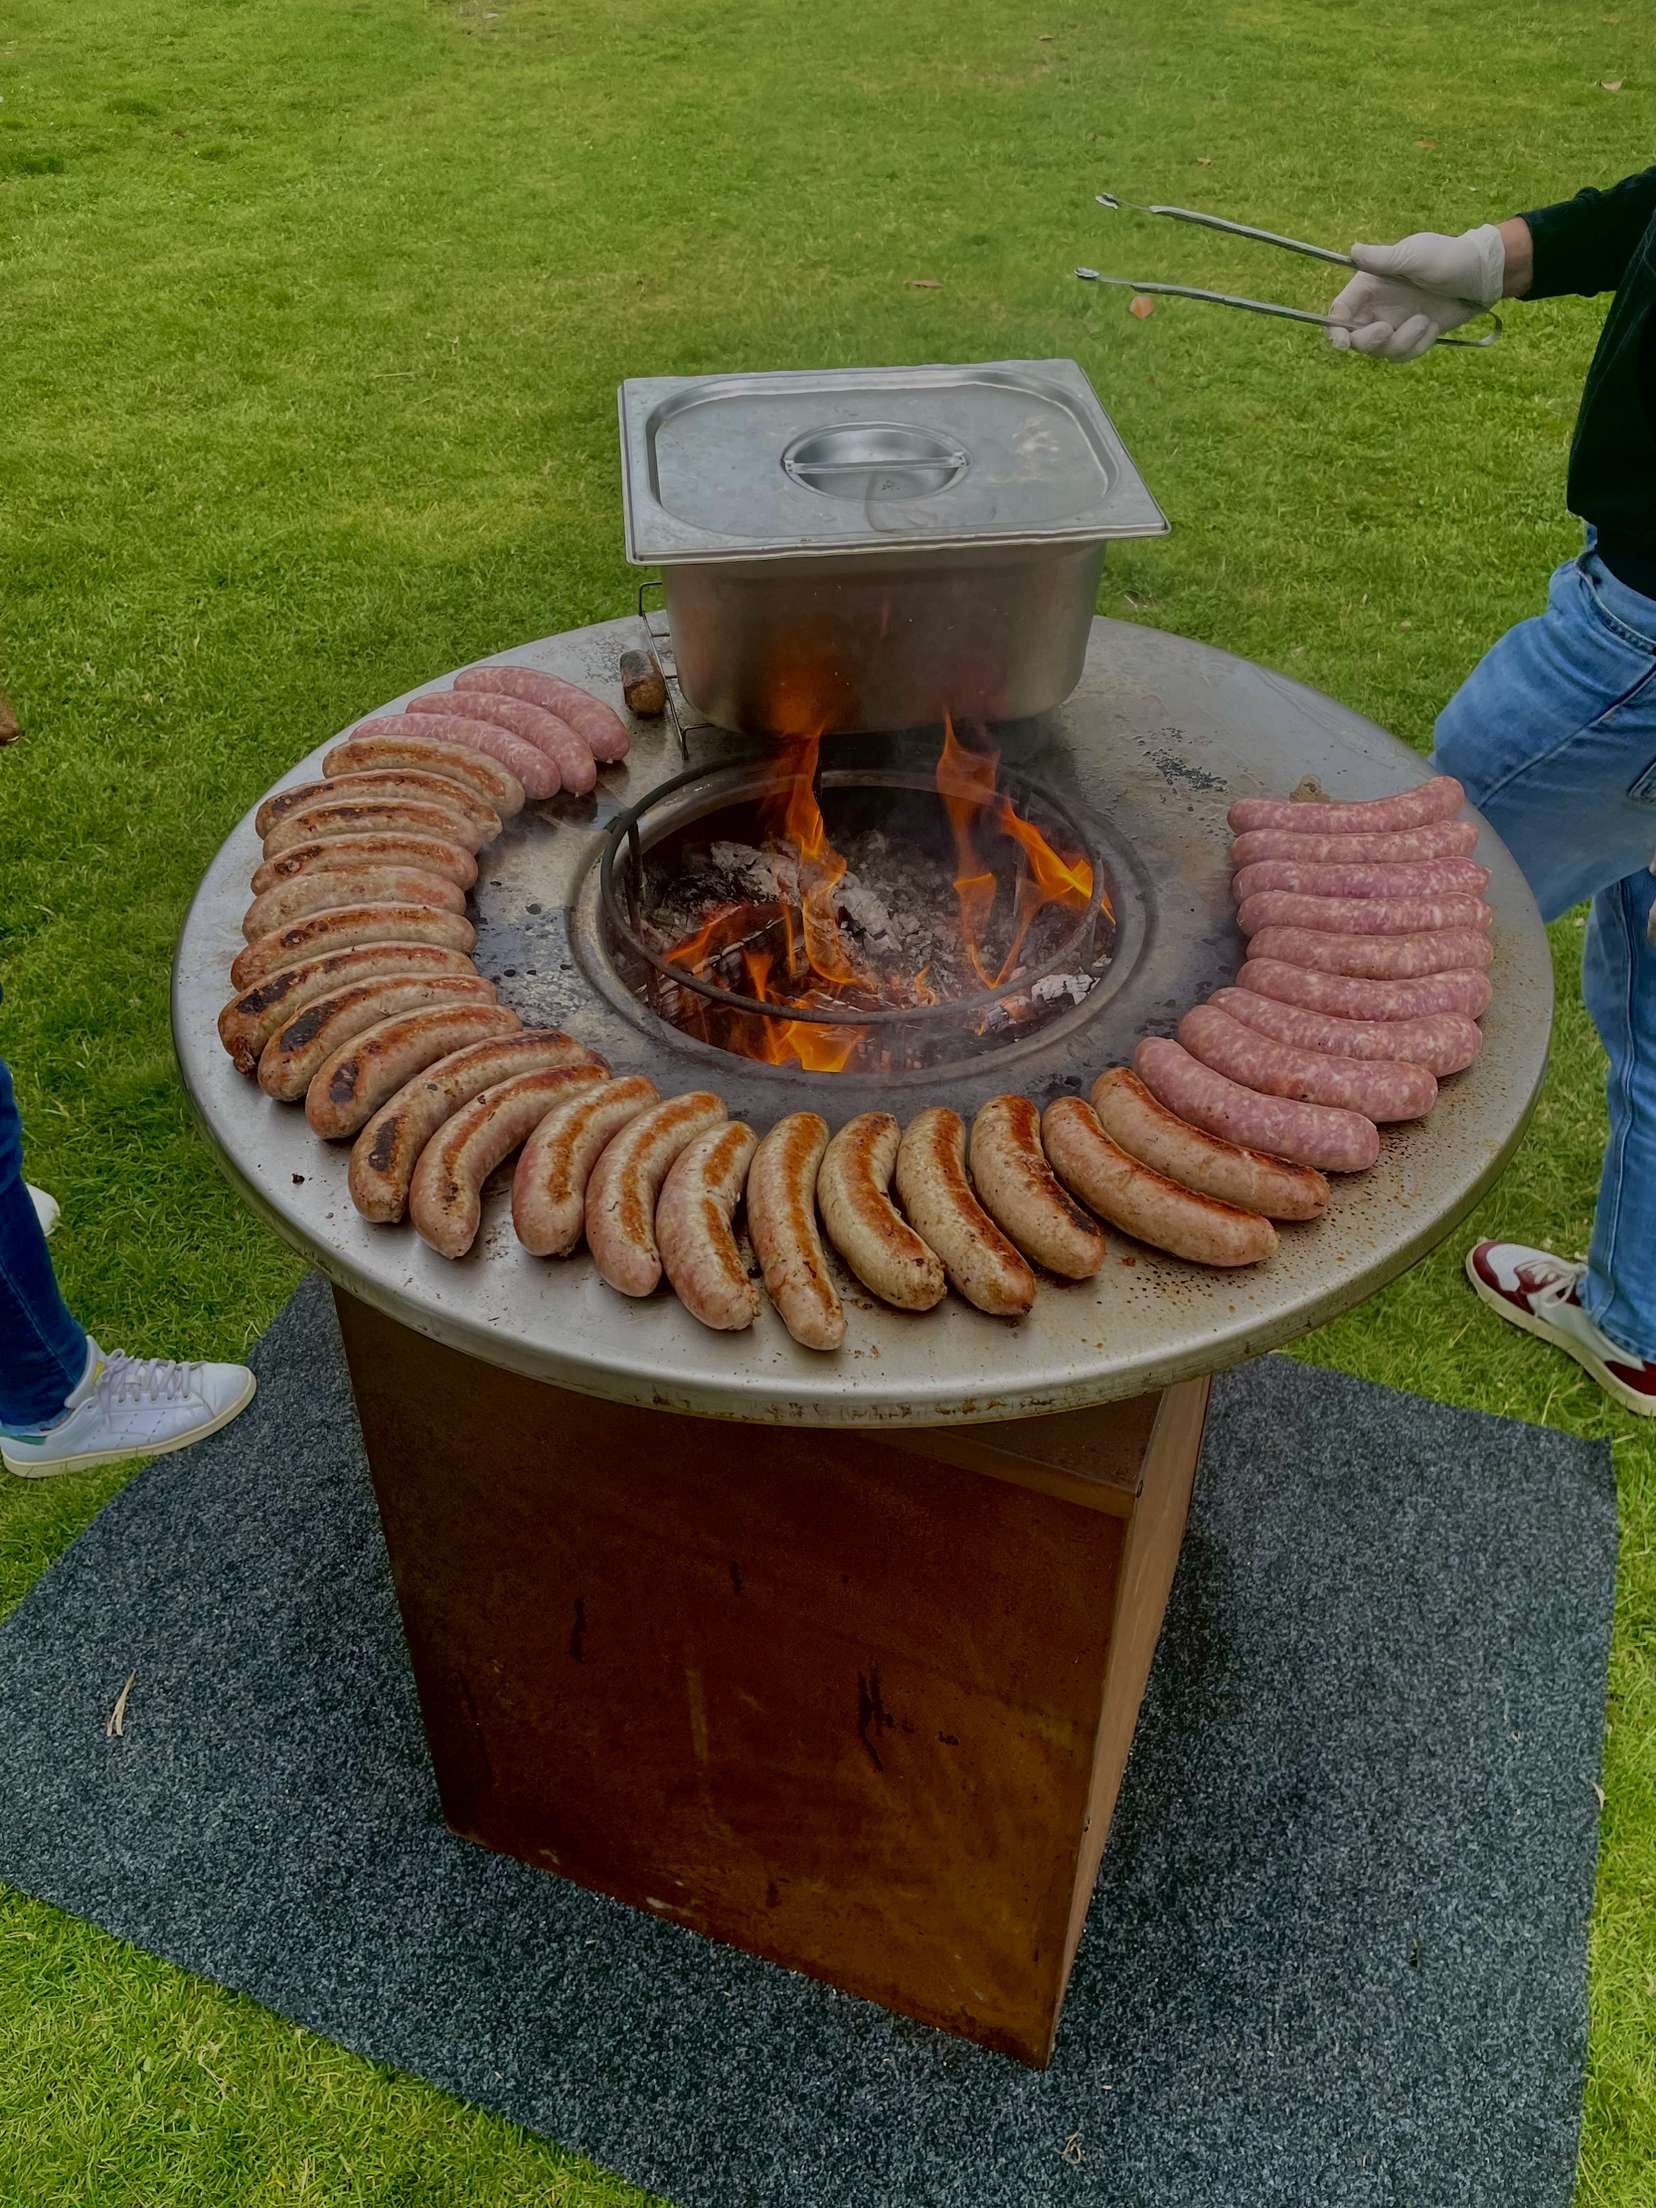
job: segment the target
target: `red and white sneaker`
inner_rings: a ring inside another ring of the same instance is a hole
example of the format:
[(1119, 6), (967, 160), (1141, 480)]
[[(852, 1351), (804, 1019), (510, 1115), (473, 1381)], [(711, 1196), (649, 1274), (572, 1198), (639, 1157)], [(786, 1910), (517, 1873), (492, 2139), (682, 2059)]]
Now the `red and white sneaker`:
[(1469, 1252), (1465, 1262), (1466, 1275), (1479, 1298), (1510, 1323), (1564, 1351), (1588, 1372), (1613, 1399), (1634, 1415), (1656, 1416), (1656, 1361), (1642, 1361), (1610, 1340), (1581, 1306), (1578, 1289), (1587, 1269), (1584, 1263), (1564, 1261), (1543, 1250), (1504, 1242), (1482, 1241)]

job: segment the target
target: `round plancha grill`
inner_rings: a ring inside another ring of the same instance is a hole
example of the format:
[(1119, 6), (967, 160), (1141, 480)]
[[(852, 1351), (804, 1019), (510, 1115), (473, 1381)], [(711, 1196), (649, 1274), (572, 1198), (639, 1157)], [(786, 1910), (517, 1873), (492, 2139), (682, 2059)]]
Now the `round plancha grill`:
[[(476, 1251), (458, 1265), (434, 1255), (409, 1228), (374, 1228), (354, 1213), (346, 1188), (347, 1147), (319, 1143), (299, 1110), (275, 1104), (233, 1071), (214, 1033), (260, 847), (248, 814), (214, 858), (185, 921), (174, 971), (173, 1022), (180, 1067), (194, 1109), (229, 1177), (285, 1239), (349, 1294), (420, 1334), (498, 1366), (590, 1396), (677, 1412), (795, 1425), (888, 1427), (998, 1421), (1141, 1395), (1280, 1345), (1359, 1302), (1438, 1243), (1496, 1178), (1521, 1137), (1545, 1067), (1552, 971), (1540, 917), (1512, 859), (1486, 828), (1477, 855), (1490, 869), (1497, 958), (1483, 1054), (1422, 1124), (1386, 1130), (1377, 1169), (1337, 1183), (1327, 1218), (1285, 1231), (1276, 1257), (1249, 1272), (1203, 1272), (1110, 1235), (1110, 1255), (1097, 1281), (1074, 1287), (1045, 1281), (1032, 1314), (1008, 1326), (956, 1299), (919, 1318), (886, 1310), (846, 1278), (849, 1338), (835, 1357), (798, 1348), (768, 1306), (750, 1334), (710, 1334), (667, 1293), (636, 1303), (609, 1292), (585, 1257), (545, 1264), (518, 1249), (503, 1189), (490, 1195)], [(476, 961), (526, 1023), (567, 1028), (625, 1072), (647, 1072), (663, 1092), (711, 1086), (761, 1130), (787, 1111), (811, 1107), (834, 1124), (876, 1106), (903, 1116), (934, 1100), (969, 1114), (991, 1094), (1073, 1094), (1235, 974), (1243, 956), (1228, 889), (1226, 807), (1239, 794), (1281, 794), (1312, 778), (1334, 797), (1382, 796), (1421, 779), (1421, 761), (1405, 745), (1328, 698), (1236, 657), (1159, 631), (1095, 620), (1081, 684), (1056, 714), (996, 731), (1009, 787), (1039, 799), (1086, 848), (1115, 920), (1086, 994), (1036, 1025), (978, 1031), (985, 1005), (933, 1008), (876, 1072), (815, 1073), (732, 1055), (667, 1021), (627, 894), (651, 839), (760, 771), (752, 754), (716, 730), (680, 732), (671, 718), (635, 724), (632, 755), (591, 796), (531, 806), (479, 863)], [(555, 636), (499, 656), (566, 676), (621, 705), (617, 661), (641, 637), (636, 620), (618, 620)], [(924, 784), (937, 755), (937, 730), (879, 739), (877, 759), (824, 748), (824, 772)], [(325, 743), (284, 780), (316, 775)]]

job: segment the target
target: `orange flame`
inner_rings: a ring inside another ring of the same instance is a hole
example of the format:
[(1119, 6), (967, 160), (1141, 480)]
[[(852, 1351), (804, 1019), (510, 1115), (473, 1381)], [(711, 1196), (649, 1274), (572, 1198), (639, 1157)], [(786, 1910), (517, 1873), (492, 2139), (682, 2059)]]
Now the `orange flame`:
[[(945, 717), (944, 742), (936, 772), (936, 785), (954, 832), (958, 870), (953, 884), (959, 905), (962, 934), (974, 971), (984, 988), (999, 988), (1012, 976), (1032, 923), (1047, 905), (1057, 901), (1070, 910), (1084, 911), (1093, 894), (1093, 870), (1084, 857), (1065, 859), (1033, 824), (1021, 816), (998, 785), (999, 753), (973, 750), (958, 741), (951, 718)], [(1022, 857), (1015, 895), (1012, 940), (997, 968), (991, 968), (984, 946), (999, 885), (994, 871), (978, 851), (977, 835), (987, 813), (990, 824), (1016, 845)]]

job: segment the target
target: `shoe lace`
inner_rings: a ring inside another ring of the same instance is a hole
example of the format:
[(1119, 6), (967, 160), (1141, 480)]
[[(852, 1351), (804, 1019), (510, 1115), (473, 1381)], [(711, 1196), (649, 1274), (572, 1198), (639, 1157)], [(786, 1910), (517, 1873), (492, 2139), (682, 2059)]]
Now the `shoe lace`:
[(1575, 1302), (1578, 1285), (1586, 1271), (1585, 1263), (1564, 1261), (1549, 1257), (1524, 1267), (1525, 1281), (1532, 1305), (1538, 1309), (1548, 1309)]
[(166, 1401), (179, 1399), (188, 1394), (202, 1372), (201, 1363), (183, 1363), (160, 1358), (136, 1359), (119, 1350), (110, 1353), (97, 1383), (97, 1393), (111, 1402), (130, 1400)]

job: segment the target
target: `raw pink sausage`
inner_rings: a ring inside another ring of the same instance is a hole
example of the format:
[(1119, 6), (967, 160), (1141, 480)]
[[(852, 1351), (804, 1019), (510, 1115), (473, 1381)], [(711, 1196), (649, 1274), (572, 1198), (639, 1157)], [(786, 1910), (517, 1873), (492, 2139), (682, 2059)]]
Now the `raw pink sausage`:
[(408, 712), (427, 716), (457, 713), (494, 724), (530, 743), (553, 762), (564, 788), (582, 794), (596, 786), (596, 769), (591, 751), (577, 731), (558, 716), (522, 699), (479, 692), (434, 692), (410, 700)]
[(1259, 1094), (1211, 1070), (1171, 1039), (1149, 1037), (1139, 1043), (1134, 1066), (1143, 1082), (1166, 1108), (1189, 1123), (1236, 1144), (1326, 1171), (1355, 1172), (1374, 1165), (1379, 1155), (1379, 1131), (1371, 1120), (1354, 1112)]
[(1355, 1112), (1378, 1123), (1419, 1118), (1429, 1113), (1438, 1096), (1435, 1078), (1417, 1064), (1388, 1060), (1358, 1060), (1279, 1041), (1243, 1023), (1220, 1007), (1210, 1004), (1193, 1008), (1180, 1022), (1177, 1041), (1205, 1066), (1258, 1093)]
[(580, 687), (548, 673), (514, 664), (493, 663), (466, 669), (456, 676), (454, 688), (461, 692), (476, 690), (525, 700), (559, 716), (579, 733), (595, 759), (608, 762), (626, 756), (630, 741), (626, 726), (613, 709)]
[(421, 737), (482, 753), (507, 768), (531, 799), (554, 796), (562, 785), (558, 771), (546, 755), (524, 740), (482, 720), (428, 713), (411, 717), (407, 714), (378, 716), (358, 724), (349, 734), (352, 743), (402, 735)]
[(1399, 1060), (1423, 1067), (1439, 1080), (1471, 1065), (1482, 1045), (1482, 1033), (1473, 1020), (1451, 1012), (1394, 1020), (1365, 1020), (1336, 1016), (1262, 995), (1248, 988), (1219, 990), (1208, 1002), (1275, 1041), (1361, 1060)]
[(1344, 834), (1350, 832), (1398, 833), (1455, 817), (1465, 802), (1465, 790), (1455, 778), (1441, 774), (1397, 795), (1362, 801), (1303, 802), (1268, 798), (1241, 799), (1231, 805), (1226, 819), (1235, 832), (1275, 828), (1314, 834)]
[(1477, 846), (1479, 831), (1474, 821), (1441, 821), (1415, 829), (1392, 833), (1310, 834), (1298, 829), (1261, 829), (1240, 833), (1232, 847), (1232, 864), (1239, 869), (1256, 861), (1277, 860), (1346, 864), (1364, 862), (1412, 864), (1469, 855)]
[(1406, 865), (1363, 861), (1352, 863), (1318, 863), (1285, 858), (1256, 861), (1240, 868), (1233, 879), (1232, 892), (1239, 904), (1259, 892), (1271, 890), (1344, 898), (1409, 898), (1447, 895), (1482, 896), (1490, 880), (1488, 869), (1469, 859), (1447, 858)]
[(1343, 935), (1303, 928), (1274, 926), (1260, 929), (1250, 940), (1249, 958), (1279, 961), (1320, 971), (1361, 978), (1407, 979), (1449, 971), (1487, 970), (1493, 962), (1493, 946), (1483, 931), (1464, 929), (1397, 935)]
[(1493, 992), (1484, 972), (1458, 971), (1400, 980), (1379, 980), (1330, 974), (1255, 955), (1242, 967), (1237, 986), (1268, 998), (1355, 1020), (1376, 1021), (1423, 1017), (1436, 1013), (1457, 1013), (1475, 1021), (1487, 1010)]
[(1493, 913), (1486, 902), (1470, 897), (1399, 898), (1307, 895), (1285, 890), (1265, 890), (1246, 898), (1238, 910), (1238, 926), (1249, 937), (1269, 927), (1301, 928), (1346, 935), (1405, 935), (1452, 929), (1489, 929)]

